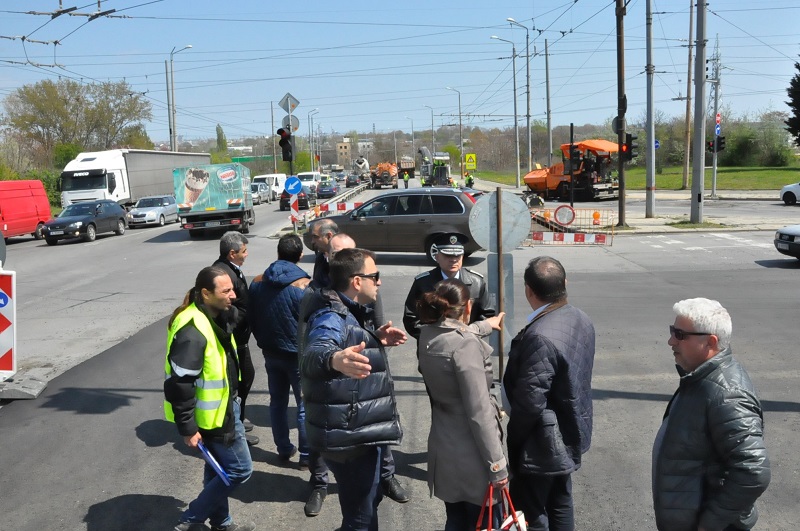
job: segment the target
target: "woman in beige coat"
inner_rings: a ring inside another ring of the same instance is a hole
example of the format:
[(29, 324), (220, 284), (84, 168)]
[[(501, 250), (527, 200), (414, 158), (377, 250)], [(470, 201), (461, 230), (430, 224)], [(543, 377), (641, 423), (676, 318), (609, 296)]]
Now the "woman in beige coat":
[[(502, 433), (499, 408), (489, 391), (493, 378), (491, 359), (492, 347), (480, 338), (490, 334), (493, 329), (500, 330), (504, 314), (468, 325), (471, 308), (468, 288), (459, 280), (449, 279), (438, 283), (434, 291), (426, 294), (417, 304), (417, 311), (423, 325), (419, 342), (419, 363), (432, 403), (431, 428), (428, 441), (428, 481), (431, 494), (444, 501), (447, 515), (445, 531), (474, 531), (489, 481), (499, 488), (507, 485), (508, 476), (502, 441)], [(499, 528), (499, 506), (493, 511)], [(499, 499), (499, 489), (493, 503)]]

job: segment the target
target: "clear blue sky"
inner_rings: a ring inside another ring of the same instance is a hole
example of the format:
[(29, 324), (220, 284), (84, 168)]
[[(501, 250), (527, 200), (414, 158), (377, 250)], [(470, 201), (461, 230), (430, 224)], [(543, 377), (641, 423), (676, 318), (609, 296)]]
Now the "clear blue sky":
[[(307, 134), (308, 112), (318, 108), (313, 120), (327, 132), (412, 130), (430, 129), (432, 106), (435, 126), (458, 123), (458, 95), (447, 86), (460, 90), (463, 123), (484, 127), (506, 127), (513, 124), (512, 44), (490, 39), (491, 34), (516, 43), (518, 102), (521, 125), (525, 114), (525, 30), (505, 22), (510, 16), (531, 29), (531, 107), (532, 120), (545, 120), (545, 38), (549, 43), (553, 125), (602, 123), (616, 114), (616, 47), (614, 0), (496, 0), (489, 2), (450, 0), (390, 2), (353, 0), (343, 2), (315, 1), (102, 0), (101, 10), (114, 9), (124, 18), (62, 16), (51, 21), (48, 16), (20, 13), (27, 11), (51, 12), (58, 8), (59, 0), (20, 0), (0, 5), (1, 36), (62, 43), (56, 46), (0, 37), (0, 99), (24, 84), (64, 76), (84, 81), (125, 79), (153, 103), (153, 120), (146, 126), (153, 141), (168, 139), (164, 62), (173, 48), (193, 47), (174, 56), (178, 133), (188, 139), (214, 137), (216, 123), (222, 124), (228, 138), (273, 134), (270, 111), (272, 101), (277, 125), (285, 113), (276, 104), (288, 91), (299, 100), (300, 134)], [(766, 110), (788, 111), (786, 91), (800, 53), (800, 7), (796, 0), (722, 0), (710, 2), (707, 23), (710, 57), (718, 35), (722, 66), (722, 103), (730, 114), (755, 116)], [(668, 116), (683, 116), (686, 103), (672, 99), (686, 94), (689, 0), (653, 0), (653, 20), (656, 109)], [(625, 73), (629, 124), (645, 116), (645, 0), (632, 0), (625, 18)], [(97, 12), (97, 0), (63, 0), (63, 7), (78, 6), (81, 13)]]

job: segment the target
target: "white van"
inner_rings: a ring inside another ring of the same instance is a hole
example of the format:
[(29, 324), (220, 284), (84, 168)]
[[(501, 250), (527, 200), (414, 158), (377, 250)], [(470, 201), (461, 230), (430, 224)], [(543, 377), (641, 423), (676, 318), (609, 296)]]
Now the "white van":
[(267, 174), (254, 176), (252, 180), (253, 183), (264, 182), (271, 191), (271, 200), (278, 200), (284, 189), (285, 182), (287, 177), (286, 174), (280, 173), (273, 174)]
[(319, 183), (322, 179), (322, 173), (315, 171), (308, 172), (301, 172), (297, 174), (298, 179), (299, 178), (303, 185), (308, 186), (311, 192), (316, 195), (316, 190)]

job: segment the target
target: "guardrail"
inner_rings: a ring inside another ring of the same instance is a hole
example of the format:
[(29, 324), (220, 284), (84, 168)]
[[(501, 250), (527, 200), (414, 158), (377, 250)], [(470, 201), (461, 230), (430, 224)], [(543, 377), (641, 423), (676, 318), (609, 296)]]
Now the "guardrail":
[[(364, 183), (352, 188), (346, 188), (344, 192), (328, 200), (321, 204), (317, 204), (314, 208), (304, 212), (301, 218), (302, 226), (305, 230), (308, 226), (308, 224), (318, 217), (322, 217), (337, 212), (337, 208), (330, 208), (330, 205), (337, 205), (340, 203), (346, 202), (362, 192), (369, 187), (369, 183)], [(319, 207), (323, 205), (329, 207), (325, 209)]]

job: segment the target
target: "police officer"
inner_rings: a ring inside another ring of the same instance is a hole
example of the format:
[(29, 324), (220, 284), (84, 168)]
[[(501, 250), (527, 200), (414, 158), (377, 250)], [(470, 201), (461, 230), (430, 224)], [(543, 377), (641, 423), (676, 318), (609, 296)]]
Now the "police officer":
[(438, 266), (431, 270), (417, 275), (412, 285), (406, 300), (403, 319), (404, 326), (410, 335), (419, 340), (420, 331), (416, 305), (425, 293), (434, 291), (434, 287), (438, 282), (450, 278), (456, 278), (462, 281), (469, 290), (472, 303), (472, 311), (470, 317), (470, 323), (496, 315), (496, 310), (490, 303), (485, 279), (481, 274), (463, 267), (464, 245), (468, 240), (465, 236), (458, 234), (441, 234), (435, 238), (434, 243), (436, 251), (435, 258)]

